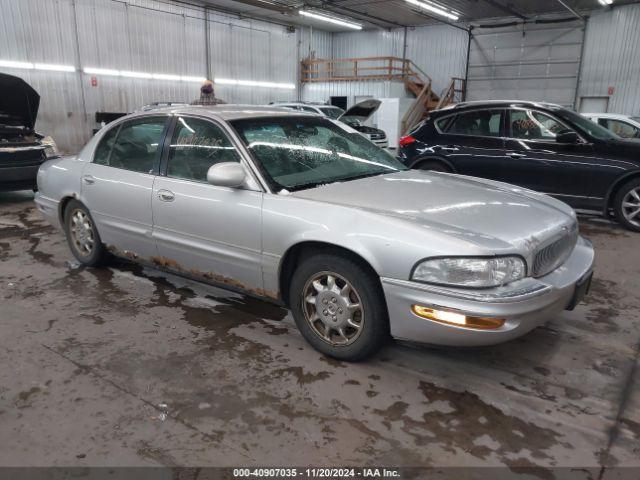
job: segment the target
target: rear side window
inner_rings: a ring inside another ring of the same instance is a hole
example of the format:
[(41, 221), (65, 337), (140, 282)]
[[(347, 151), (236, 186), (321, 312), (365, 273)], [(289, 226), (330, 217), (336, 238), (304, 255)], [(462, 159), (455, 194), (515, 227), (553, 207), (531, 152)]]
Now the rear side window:
[(93, 162), (97, 164), (104, 165), (109, 165), (109, 159), (114, 142), (120, 126), (116, 126), (107, 132), (100, 141), (100, 142), (95, 151), (94, 156)]
[(501, 110), (481, 110), (479, 111), (465, 112), (457, 115), (446, 117), (436, 121), (436, 126), (441, 133), (459, 135), (499, 137), (500, 133)]
[(109, 161), (109, 166), (142, 173), (152, 173), (156, 162), (157, 154), (160, 148), (160, 144), (166, 121), (166, 117), (151, 117), (124, 123), (121, 127), (112, 149)]
[(167, 169), (167, 176), (206, 183), (208, 169), (213, 165), (223, 162), (240, 162), (240, 156), (225, 133), (218, 126), (207, 120), (184, 117), (179, 117), (173, 137), (171, 141)]

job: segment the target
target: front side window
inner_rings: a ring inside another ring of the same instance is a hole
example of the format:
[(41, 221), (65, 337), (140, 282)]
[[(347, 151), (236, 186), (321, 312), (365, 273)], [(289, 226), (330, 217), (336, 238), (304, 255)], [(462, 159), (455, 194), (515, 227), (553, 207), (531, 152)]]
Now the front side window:
[(108, 165), (114, 167), (142, 173), (153, 173), (166, 121), (166, 117), (151, 117), (127, 122), (122, 125), (113, 146), (109, 160)]
[(275, 189), (299, 190), (325, 184), (406, 170), (403, 164), (365, 138), (359, 133), (346, 126), (322, 117), (291, 117), (237, 120), (231, 123), (251, 152), (264, 175)]
[(94, 156), (93, 162), (97, 164), (104, 165), (109, 165), (109, 160), (114, 143), (118, 132), (120, 127), (116, 126), (107, 132), (100, 141), (95, 151)]
[(446, 117), (436, 121), (436, 125), (441, 133), (457, 135), (485, 136), (494, 137), (500, 137), (500, 128), (501, 110), (476, 110), (478, 111), (465, 112), (452, 116)]
[(617, 135), (622, 138), (636, 138), (640, 137), (640, 129), (639, 129), (628, 123), (619, 120), (611, 119), (603, 119), (606, 123), (604, 126)]
[(183, 117), (179, 117), (176, 126), (169, 148), (167, 171), (167, 176), (201, 182), (207, 182), (207, 172), (212, 165), (223, 162), (240, 162), (240, 157), (236, 149), (220, 127), (209, 121), (202, 119)]
[(540, 140), (555, 141), (557, 134), (573, 131), (565, 125), (554, 118), (544, 113), (536, 111), (523, 109), (521, 110), (511, 110), (510, 115), (510, 137), (513, 138), (527, 140)]
[(554, 114), (563, 121), (584, 133), (589, 137), (601, 140), (609, 140), (619, 138), (615, 134), (591, 120), (573, 111), (560, 107), (552, 108)]

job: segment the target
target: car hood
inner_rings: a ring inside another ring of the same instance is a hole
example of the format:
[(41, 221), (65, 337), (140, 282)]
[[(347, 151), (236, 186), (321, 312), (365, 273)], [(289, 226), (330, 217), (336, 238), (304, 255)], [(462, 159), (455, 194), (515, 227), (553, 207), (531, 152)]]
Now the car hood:
[(361, 122), (365, 122), (368, 119), (377, 111), (380, 106), (382, 102), (379, 100), (372, 99), (368, 99), (358, 103), (354, 105), (345, 111), (345, 113), (340, 116), (338, 120), (342, 120), (348, 117), (357, 119)]
[(292, 193), (296, 197), (353, 207), (384, 215), (400, 218), (415, 224), (419, 227), (438, 231), (473, 243), (492, 250), (496, 253), (516, 249), (526, 256), (563, 230), (575, 228), (575, 214), (569, 206), (548, 196), (514, 186), (471, 177), (435, 172), (410, 170), (351, 181), (335, 183)]
[(27, 83), (19, 77), (4, 74), (0, 74), (0, 91), (3, 93), (0, 96), (0, 123), (15, 126), (21, 126), (26, 127), (31, 130), (34, 128), (39, 107), (40, 97), (38, 93)]

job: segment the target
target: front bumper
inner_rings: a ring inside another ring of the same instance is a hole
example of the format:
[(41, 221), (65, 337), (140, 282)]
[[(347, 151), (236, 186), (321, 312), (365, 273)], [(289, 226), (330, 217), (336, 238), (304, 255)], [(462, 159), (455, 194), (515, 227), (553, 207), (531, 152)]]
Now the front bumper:
[(46, 159), (43, 147), (36, 147), (14, 148), (4, 147), (0, 147), (0, 191), (4, 190), (33, 189), (37, 188), (37, 173), (40, 166)]
[[(588, 241), (580, 237), (574, 250), (566, 262), (548, 275), (535, 279), (530, 277), (500, 288), (477, 290), (436, 287), (415, 282), (385, 278), (381, 278), (389, 313), (391, 334), (394, 338), (433, 344), (457, 346), (476, 346), (496, 344), (516, 338), (551, 319), (570, 306), (578, 283), (592, 273), (594, 258), (594, 250)], [(499, 318), (507, 320), (500, 328), (489, 330), (480, 330), (442, 323), (417, 316), (411, 310), (413, 305), (452, 311), (470, 316)]]

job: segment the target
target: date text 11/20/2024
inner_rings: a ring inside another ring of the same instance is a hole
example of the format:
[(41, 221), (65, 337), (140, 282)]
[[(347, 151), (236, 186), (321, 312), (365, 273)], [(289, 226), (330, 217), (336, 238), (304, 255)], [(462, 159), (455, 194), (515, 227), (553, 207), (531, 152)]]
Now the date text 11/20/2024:
[(370, 468), (238, 468), (233, 470), (233, 476), (236, 478), (250, 477), (271, 478), (395, 478), (400, 477), (400, 473), (397, 469), (377, 468)]

